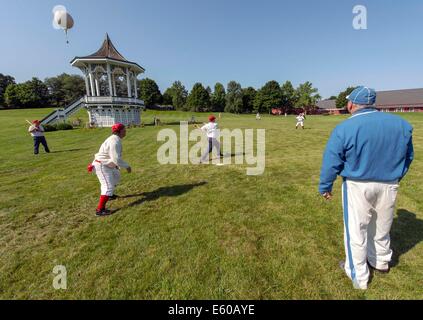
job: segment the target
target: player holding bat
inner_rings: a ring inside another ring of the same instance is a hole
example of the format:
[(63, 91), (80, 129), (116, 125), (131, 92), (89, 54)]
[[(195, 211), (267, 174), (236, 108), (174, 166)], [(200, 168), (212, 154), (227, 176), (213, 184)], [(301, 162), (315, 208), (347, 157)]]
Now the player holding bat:
[(39, 154), (39, 145), (42, 144), (44, 148), (46, 153), (50, 153), (50, 151), (48, 147), (47, 142), (44, 135), (44, 129), (39, 120), (35, 120), (31, 123), (30, 121), (26, 120), (30, 125), (28, 131), (31, 135), (33, 137), (34, 143), (34, 154), (37, 155)]

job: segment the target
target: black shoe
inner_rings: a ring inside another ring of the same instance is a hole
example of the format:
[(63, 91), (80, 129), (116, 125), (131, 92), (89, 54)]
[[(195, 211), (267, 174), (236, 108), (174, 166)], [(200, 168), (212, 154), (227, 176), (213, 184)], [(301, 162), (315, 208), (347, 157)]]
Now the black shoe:
[(108, 216), (112, 214), (113, 213), (109, 210), (107, 209), (104, 209), (100, 210), (96, 210), (96, 216)]
[(381, 269), (378, 269), (372, 266), (368, 260), (367, 262), (368, 266), (370, 269), (379, 273), (386, 274), (390, 272), (390, 268), (388, 267), (389, 268), (385, 270)]
[(118, 199), (120, 197), (117, 195), (112, 195), (114, 196), (110, 196), (109, 199), (111, 201)]

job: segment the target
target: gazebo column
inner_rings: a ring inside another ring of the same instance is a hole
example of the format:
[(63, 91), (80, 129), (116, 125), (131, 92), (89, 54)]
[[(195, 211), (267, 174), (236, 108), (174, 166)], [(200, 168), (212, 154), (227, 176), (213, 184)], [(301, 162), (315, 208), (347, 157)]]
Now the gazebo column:
[(97, 92), (96, 96), (100, 96), (100, 92), (99, 83), (97, 76), (96, 75), (95, 80), (96, 94)]
[(126, 71), (127, 86), (128, 92), (128, 97), (130, 98), (132, 96), (131, 89), (131, 84), (130, 77), (129, 68), (127, 68)]
[(95, 96), (96, 95), (95, 92), (93, 79), (93, 75), (91, 65), (89, 67), (89, 74), (90, 84), (91, 92), (91, 96)]
[(84, 75), (86, 88), (86, 92), (87, 96), (90, 96), (90, 90), (88, 78), (89, 76), (88, 70), (85, 70)]
[(134, 94), (136, 99), (138, 99), (138, 95), (137, 84), (137, 78), (135, 74), (134, 73), (134, 78), (133, 76), (134, 82)]
[(113, 91), (113, 96), (117, 96), (116, 83), (115, 75), (113, 73), (112, 75)]
[(109, 94), (112, 98), (113, 95), (112, 80), (111, 76), (112, 77), (110, 64), (107, 64), (107, 74), (109, 86)]

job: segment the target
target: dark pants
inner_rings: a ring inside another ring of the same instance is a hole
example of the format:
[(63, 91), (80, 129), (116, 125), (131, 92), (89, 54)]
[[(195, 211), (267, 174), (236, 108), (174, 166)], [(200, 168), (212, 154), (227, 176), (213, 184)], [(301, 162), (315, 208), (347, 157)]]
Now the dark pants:
[(47, 142), (44, 136), (40, 136), (38, 137), (34, 137), (34, 154), (38, 154), (39, 152), (39, 147), (40, 143), (42, 144), (46, 152), (49, 153), (50, 151), (48, 147)]

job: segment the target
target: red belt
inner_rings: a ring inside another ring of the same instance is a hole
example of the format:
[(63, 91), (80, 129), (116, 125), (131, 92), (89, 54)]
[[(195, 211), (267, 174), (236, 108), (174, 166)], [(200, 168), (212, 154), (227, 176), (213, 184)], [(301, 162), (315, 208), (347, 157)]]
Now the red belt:
[(101, 161), (95, 160), (95, 162), (101, 163)]

